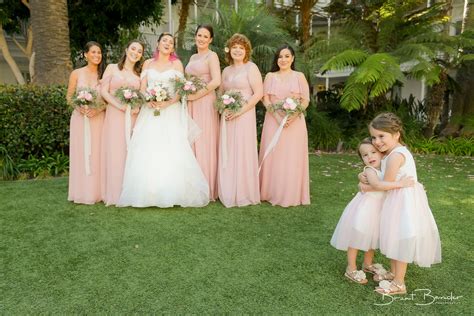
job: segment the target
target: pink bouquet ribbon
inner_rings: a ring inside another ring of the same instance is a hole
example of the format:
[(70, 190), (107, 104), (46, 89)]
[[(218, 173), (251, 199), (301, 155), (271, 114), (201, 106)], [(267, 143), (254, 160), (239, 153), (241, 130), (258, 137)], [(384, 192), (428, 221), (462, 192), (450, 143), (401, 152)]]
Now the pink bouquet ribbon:
[(264, 155), (261, 162), (259, 166), (258, 173), (259, 174), (264, 161), (270, 153), (271, 153), (278, 142), (284, 127), (288, 119), (289, 115), (287, 113), (283, 119), (280, 124), (277, 130), (271, 140), (265, 151)]

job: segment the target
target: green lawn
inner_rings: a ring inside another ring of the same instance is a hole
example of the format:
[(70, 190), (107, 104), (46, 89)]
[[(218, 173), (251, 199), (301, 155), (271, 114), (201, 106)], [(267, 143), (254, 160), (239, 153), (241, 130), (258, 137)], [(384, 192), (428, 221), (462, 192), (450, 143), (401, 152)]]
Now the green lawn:
[[(0, 314), (136, 313), (207, 314), (227, 313), (306, 314), (326, 313), (439, 314), (473, 314), (473, 250), (474, 160), (470, 158), (431, 156), (416, 156), (420, 181), (425, 184), (431, 206), (441, 234), (443, 262), (428, 269), (409, 265), (407, 280), (408, 296), (390, 303), (373, 292), (374, 281), (365, 286), (351, 283), (344, 278), (345, 253), (330, 247), (329, 241), (342, 210), (356, 192), (356, 176), (362, 166), (356, 155), (328, 155), (310, 157), (312, 206), (285, 209), (264, 204), (257, 206), (227, 209), (217, 202), (203, 208), (141, 209), (78, 205), (67, 202), (67, 178), (9, 182), (0, 182), (0, 242), (1, 274)], [(385, 263), (389, 262), (378, 253), (377, 260)]]

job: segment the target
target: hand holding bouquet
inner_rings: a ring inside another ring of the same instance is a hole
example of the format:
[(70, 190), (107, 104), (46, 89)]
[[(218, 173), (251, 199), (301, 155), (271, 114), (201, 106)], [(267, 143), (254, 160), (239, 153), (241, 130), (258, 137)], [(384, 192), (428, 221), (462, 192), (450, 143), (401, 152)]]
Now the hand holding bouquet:
[(224, 113), (225, 110), (227, 110), (234, 113), (238, 112), (242, 107), (244, 102), (244, 99), (242, 95), (239, 91), (231, 90), (230, 91), (226, 91), (225, 93), (218, 97), (215, 103), (215, 106), (217, 110), (220, 114)]
[(191, 75), (186, 75), (186, 77), (185, 78), (181, 78), (177, 77), (176, 78), (171, 81), (173, 81), (176, 93), (178, 94), (182, 97), (195, 93), (200, 90), (206, 88), (206, 84), (199, 78), (197, 76)]
[(268, 110), (271, 112), (282, 111), (285, 115), (290, 116), (296, 114), (301, 114), (301, 113), (305, 114), (305, 110), (302, 106), (300, 101), (299, 100), (294, 98), (289, 97), (281, 101), (271, 105)]
[(142, 105), (144, 101), (143, 95), (139, 92), (139, 90), (127, 87), (122, 87), (118, 89), (117, 89), (115, 93), (115, 97), (123, 104), (130, 107), (132, 109), (136, 108)]
[[(145, 100), (148, 102), (160, 102), (167, 101), (169, 98), (169, 92), (162, 84), (155, 82), (148, 86), (145, 92)], [(155, 117), (160, 115), (160, 111), (159, 109), (155, 109), (154, 113)]]
[(97, 95), (97, 91), (93, 89), (89, 88), (79, 88), (73, 96), (71, 100), (71, 103), (73, 107), (82, 107), (85, 109), (97, 109), (103, 107), (103, 103), (99, 101)]

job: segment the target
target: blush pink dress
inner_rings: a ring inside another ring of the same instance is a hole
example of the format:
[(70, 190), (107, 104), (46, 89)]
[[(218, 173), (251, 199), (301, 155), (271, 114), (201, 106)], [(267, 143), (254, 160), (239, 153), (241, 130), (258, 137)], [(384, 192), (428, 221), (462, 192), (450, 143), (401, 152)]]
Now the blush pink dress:
[[(309, 179), (308, 138), (304, 115), (301, 114), (291, 125), (283, 129), (277, 144), (263, 162), (260, 173), (261, 200), (269, 202), (273, 205), (279, 205), (285, 207), (310, 204)], [(293, 71), (290, 77), (284, 80), (274, 72), (271, 76), (267, 75), (264, 82), (264, 95), (269, 95), (271, 103), (275, 103), (289, 97), (309, 99), (309, 85), (301, 74)], [(271, 141), (279, 126), (272, 113), (266, 112), (262, 133), (259, 158), (261, 163), (266, 149)]]
[[(215, 91), (212, 91), (199, 99), (192, 101), (188, 101), (188, 110), (191, 117), (201, 130), (202, 132), (193, 144), (193, 150), (197, 160), (209, 184), (209, 196), (211, 200), (216, 200), (218, 195), (217, 192), (217, 176), (218, 154), (219, 120), (219, 116), (214, 106), (216, 95)], [(190, 61), (186, 67), (185, 72), (198, 77), (207, 83), (212, 80), (209, 65), (201, 59), (193, 61)], [(209, 53), (205, 58), (207, 58)]]
[[(256, 127), (256, 115), (255, 107), (235, 119), (225, 122), (226, 126), (226, 140), (227, 160), (224, 164), (222, 142), (224, 137), (222, 132), (223, 120), (221, 118), (221, 130), (219, 144), (218, 189), (219, 198), (225, 207), (243, 206), (261, 203), (260, 202), (258, 171), (257, 134)], [(223, 91), (234, 90), (239, 90), (244, 98), (248, 98), (252, 96), (253, 92), (248, 79), (249, 68), (256, 65), (251, 62), (248, 62), (235, 70), (230, 65), (228, 75), (222, 81)]]
[[(119, 200), (122, 188), (123, 177), (127, 153), (127, 149), (125, 135), (125, 112), (122, 111), (111, 105), (107, 105), (103, 132), (101, 156), (101, 167), (102, 171), (101, 182), (101, 187), (102, 199), (106, 205), (116, 205)], [(122, 87), (130, 87), (138, 90), (140, 86), (140, 77), (128, 74), (115, 74), (102, 80), (110, 80), (109, 93), (113, 96), (116, 90)], [(132, 128), (133, 128), (137, 115), (132, 115)]]
[[(100, 178), (101, 175), (100, 164), (101, 140), (105, 113), (101, 112), (93, 117), (89, 118), (91, 146), (90, 165), (90, 175), (86, 174), (85, 160), (84, 155), (84, 117), (78, 110), (74, 110), (71, 116), (70, 125), (70, 138), (69, 155), (70, 159), (69, 174), (68, 200), (75, 203), (88, 204), (92, 204), (101, 201)], [(98, 82), (94, 87), (88, 86), (83, 77), (79, 73), (76, 90), (82, 88), (94, 88), (99, 96)]]

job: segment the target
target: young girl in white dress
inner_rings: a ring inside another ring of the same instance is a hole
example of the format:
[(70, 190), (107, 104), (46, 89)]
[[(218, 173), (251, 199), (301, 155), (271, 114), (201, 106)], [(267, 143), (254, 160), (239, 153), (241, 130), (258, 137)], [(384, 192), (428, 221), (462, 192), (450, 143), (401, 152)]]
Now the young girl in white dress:
[[(330, 243), (337, 249), (347, 251), (347, 267), (344, 275), (350, 280), (360, 284), (365, 284), (368, 282), (365, 272), (375, 274), (375, 281), (379, 275), (384, 275), (386, 272), (380, 264), (372, 264), (375, 249), (379, 247), (379, 231), (380, 215), (385, 195), (384, 191), (413, 185), (414, 181), (410, 178), (403, 178), (396, 182), (386, 182), (382, 181), (383, 176), (380, 170), (381, 164), (382, 154), (373, 146), (370, 138), (363, 139), (358, 147), (358, 152), (365, 165), (364, 174), (371, 186), (377, 191), (364, 193), (358, 192), (357, 194), (346, 207), (336, 227)], [(365, 251), (364, 257), (363, 270), (357, 270), (356, 258), (359, 250)]]
[[(391, 259), (391, 272), (394, 279), (390, 282), (383, 280), (376, 289), (378, 293), (386, 295), (406, 294), (405, 277), (408, 263), (414, 263), (422, 267), (428, 267), (432, 264), (441, 262), (441, 244), (437, 226), (429, 206), (426, 194), (422, 185), (416, 182), (413, 187), (397, 189), (388, 192), (382, 207), (380, 218), (380, 252)], [(404, 176), (410, 176), (417, 181), (417, 175), (415, 163), (412, 155), (403, 144), (403, 130), (401, 121), (394, 113), (381, 113), (369, 125), (369, 131), (372, 137), (372, 142), (377, 149), (385, 155), (381, 163), (385, 181), (396, 181)], [(365, 187), (370, 188), (371, 185), (361, 185)]]

